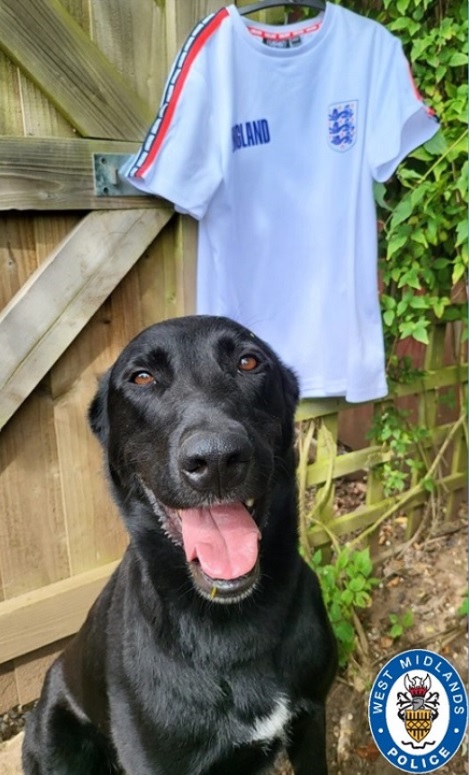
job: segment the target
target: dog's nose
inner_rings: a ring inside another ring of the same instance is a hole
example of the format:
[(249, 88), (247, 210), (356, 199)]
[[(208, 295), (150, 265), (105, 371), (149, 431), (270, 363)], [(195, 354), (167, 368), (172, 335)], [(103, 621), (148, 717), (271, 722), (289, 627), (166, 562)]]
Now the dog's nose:
[(220, 495), (225, 491), (240, 484), (246, 476), (249, 465), (253, 455), (253, 448), (246, 434), (235, 431), (221, 433), (202, 431), (193, 433), (183, 441), (178, 458), (181, 472), (192, 487), (200, 491), (211, 490)]

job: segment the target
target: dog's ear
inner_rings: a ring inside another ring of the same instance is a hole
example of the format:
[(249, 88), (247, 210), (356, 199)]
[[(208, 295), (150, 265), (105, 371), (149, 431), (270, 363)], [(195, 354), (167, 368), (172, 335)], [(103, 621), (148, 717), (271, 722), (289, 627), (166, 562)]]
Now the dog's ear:
[(283, 390), (286, 408), (290, 418), (293, 419), (296, 408), (299, 398), (299, 383), (297, 377), (291, 369), (284, 365), (281, 371), (282, 375)]
[(108, 395), (110, 376), (110, 369), (101, 377), (98, 389), (92, 401), (88, 410), (88, 420), (92, 430), (100, 440), (104, 447), (108, 440), (109, 433), (108, 404)]

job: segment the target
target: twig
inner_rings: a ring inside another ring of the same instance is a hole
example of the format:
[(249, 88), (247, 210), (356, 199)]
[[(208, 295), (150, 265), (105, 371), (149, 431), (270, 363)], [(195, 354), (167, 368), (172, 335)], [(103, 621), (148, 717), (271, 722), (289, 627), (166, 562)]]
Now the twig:
[[(412, 649), (417, 649), (439, 640), (442, 636), (449, 635), (451, 636), (450, 641), (453, 640), (461, 634), (466, 633), (466, 625), (463, 621), (459, 624), (457, 624), (436, 633), (435, 633), (412, 644)], [(392, 652), (386, 654), (386, 662), (400, 653), (402, 653), (402, 649), (397, 649)], [(374, 666), (378, 664), (383, 660), (383, 655), (373, 660), (371, 664)]]
[(315, 428), (315, 423), (311, 420), (305, 438), (300, 433), (299, 446), (298, 477), (298, 493), (300, 512), (300, 520), (299, 524), (300, 530), (300, 538), (302, 546), (306, 549), (310, 556), (313, 547), (310, 542), (308, 527), (308, 519), (306, 513), (306, 503), (307, 471), (308, 455)]
[(357, 634), (361, 650), (366, 658), (370, 657), (369, 656), (369, 646), (367, 638), (360, 620), (354, 609), (352, 611), (352, 615), (354, 627)]

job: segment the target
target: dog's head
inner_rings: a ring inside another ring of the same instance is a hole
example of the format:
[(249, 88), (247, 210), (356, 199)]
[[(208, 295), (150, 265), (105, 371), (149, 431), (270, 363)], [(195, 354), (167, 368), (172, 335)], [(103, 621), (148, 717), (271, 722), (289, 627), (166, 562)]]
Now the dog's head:
[(235, 602), (249, 595), (259, 575), (259, 544), (269, 513), (273, 484), (293, 472), (292, 440), (294, 411), (299, 396), (295, 375), (281, 363), (270, 347), (242, 326), (225, 318), (194, 316), (171, 320), (152, 326), (132, 340), (103, 379), (89, 410), (90, 423), (105, 449), (113, 485), (131, 536), (137, 538), (156, 531), (175, 555), (174, 561), (183, 561), (198, 592), (218, 602)]

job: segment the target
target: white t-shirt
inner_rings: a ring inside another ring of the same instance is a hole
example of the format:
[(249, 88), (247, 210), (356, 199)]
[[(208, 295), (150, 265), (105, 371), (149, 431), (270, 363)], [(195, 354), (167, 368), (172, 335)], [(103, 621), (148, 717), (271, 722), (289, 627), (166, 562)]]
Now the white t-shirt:
[(416, 91), (400, 42), (380, 24), (328, 2), (324, 13), (315, 19), (281, 27), (260, 24), (241, 16), (233, 4), (202, 20), (182, 47), (168, 80), (160, 110), (139, 154), (128, 162), (122, 173), (139, 189), (164, 197), (199, 220), (197, 312), (232, 317), (266, 340), (298, 374), (303, 397), (342, 396), (355, 403), (387, 394), (381, 319), (377, 285), (377, 235), (373, 182), (387, 180), (405, 155), (436, 133), (438, 124)]

